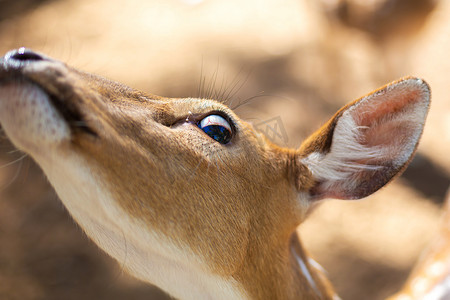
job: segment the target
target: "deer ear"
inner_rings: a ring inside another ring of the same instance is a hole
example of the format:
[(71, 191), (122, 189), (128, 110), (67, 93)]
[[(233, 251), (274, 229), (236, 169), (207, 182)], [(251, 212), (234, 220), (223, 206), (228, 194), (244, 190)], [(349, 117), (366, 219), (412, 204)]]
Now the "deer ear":
[[(388, 85), (370, 94), (347, 105), (337, 112), (333, 118), (303, 143), (296, 154), (302, 168), (306, 166), (309, 170), (310, 177), (307, 189), (313, 199), (331, 198), (342, 199), (357, 199), (365, 197), (376, 191), (402, 172), (413, 156), (422, 133), (430, 101), (430, 88), (423, 80), (414, 78), (405, 78)], [(301, 188), (303, 177), (298, 179), (297, 186)]]

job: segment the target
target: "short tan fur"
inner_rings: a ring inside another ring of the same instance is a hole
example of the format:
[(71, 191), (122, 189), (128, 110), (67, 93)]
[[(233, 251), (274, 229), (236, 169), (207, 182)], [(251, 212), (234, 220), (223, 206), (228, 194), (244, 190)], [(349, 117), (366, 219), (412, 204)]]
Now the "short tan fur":
[[(296, 227), (303, 222), (311, 205), (324, 198), (357, 199), (370, 195), (401, 173), (413, 156), (422, 132), (430, 101), (430, 91), (426, 82), (416, 78), (403, 78), (345, 106), (327, 123), (303, 143), (299, 149), (287, 149), (274, 145), (220, 102), (204, 99), (171, 99), (145, 94), (104, 78), (78, 71), (43, 55), (23, 48), (9, 52), (0, 63), (0, 123), (14, 144), (35, 159), (42, 168), (70, 213), (91, 238), (135, 277), (159, 286), (175, 297), (183, 299), (337, 299), (329, 283), (318, 267), (307, 257), (295, 232)], [(211, 115), (220, 116), (230, 127), (231, 140), (223, 144), (207, 135), (198, 124)]]

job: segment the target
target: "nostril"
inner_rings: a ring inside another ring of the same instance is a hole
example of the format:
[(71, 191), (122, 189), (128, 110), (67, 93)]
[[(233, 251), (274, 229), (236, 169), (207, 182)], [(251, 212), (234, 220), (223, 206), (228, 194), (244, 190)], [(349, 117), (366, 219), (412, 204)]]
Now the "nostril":
[(9, 57), (9, 59), (11, 59), (16, 60), (24, 62), (27, 61), (39, 61), (44, 59), (42, 56), (30, 50), (23, 48), (21, 48), (18, 50)]

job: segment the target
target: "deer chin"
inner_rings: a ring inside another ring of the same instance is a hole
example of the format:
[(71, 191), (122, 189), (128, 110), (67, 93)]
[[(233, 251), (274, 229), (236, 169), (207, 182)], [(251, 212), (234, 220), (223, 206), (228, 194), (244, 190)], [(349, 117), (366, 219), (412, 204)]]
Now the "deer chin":
[(66, 121), (52, 103), (49, 95), (37, 85), (24, 80), (17, 80), (0, 84), (0, 121), (8, 136), (18, 148), (32, 155), (48, 155), (49, 148), (53, 148), (71, 139), (70, 129)]

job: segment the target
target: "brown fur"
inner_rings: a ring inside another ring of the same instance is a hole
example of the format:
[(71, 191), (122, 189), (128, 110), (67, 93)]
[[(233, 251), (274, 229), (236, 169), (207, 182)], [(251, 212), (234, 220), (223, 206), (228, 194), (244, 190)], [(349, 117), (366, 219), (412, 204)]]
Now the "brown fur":
[[(71, 140), (60, 147), (63, 151), (75, 153), (86, 161), (92, 174), (103, 186), (98, 189), (111, 191), (115, 205), (121, 208), (135, 222), (149, 231), (168, 238), (177, 248), (188, 251), (196, 256), (204, 269), (198, 271), (211, 273), (227, 280), (234, 279), (251, 299), (331, 299), (335, 294), (323, 274), (311, 267), (295, 232), (296, 227), (303, 221), (309, 208), (308, 196), (318, 183), (309, 169), (299, 161), (312, 152), (326, 153), (330, 151), (335, 127), (344, 111), (358, 103), (354, 102), (343, 108), (326, 124), (306, 141), (299, 150), (285, 149), (274, 145), (239, 118), (228, 108), (216, 101), (201, 99), (171, 99), (145, 94), (104, 78), (80, 72), (48, 59), (48, 65), (42, 72), (2, 71), (0, 79), (31, 81), (52, 96), (53, 104), (71, 126)], [(206, 136), (194, 123), (211, 112), (219, 112), (228, 116), (235, 129), (235, 135), (230, 143), (222, 145)], [(365, 196), (382, 186), (400, 170), (384, 171), (381, 181), (362, 180), (370, 183), (361, 193)], [(301, 258), (317, 286), (316, 292), (300, 268), (295, 254)]]

